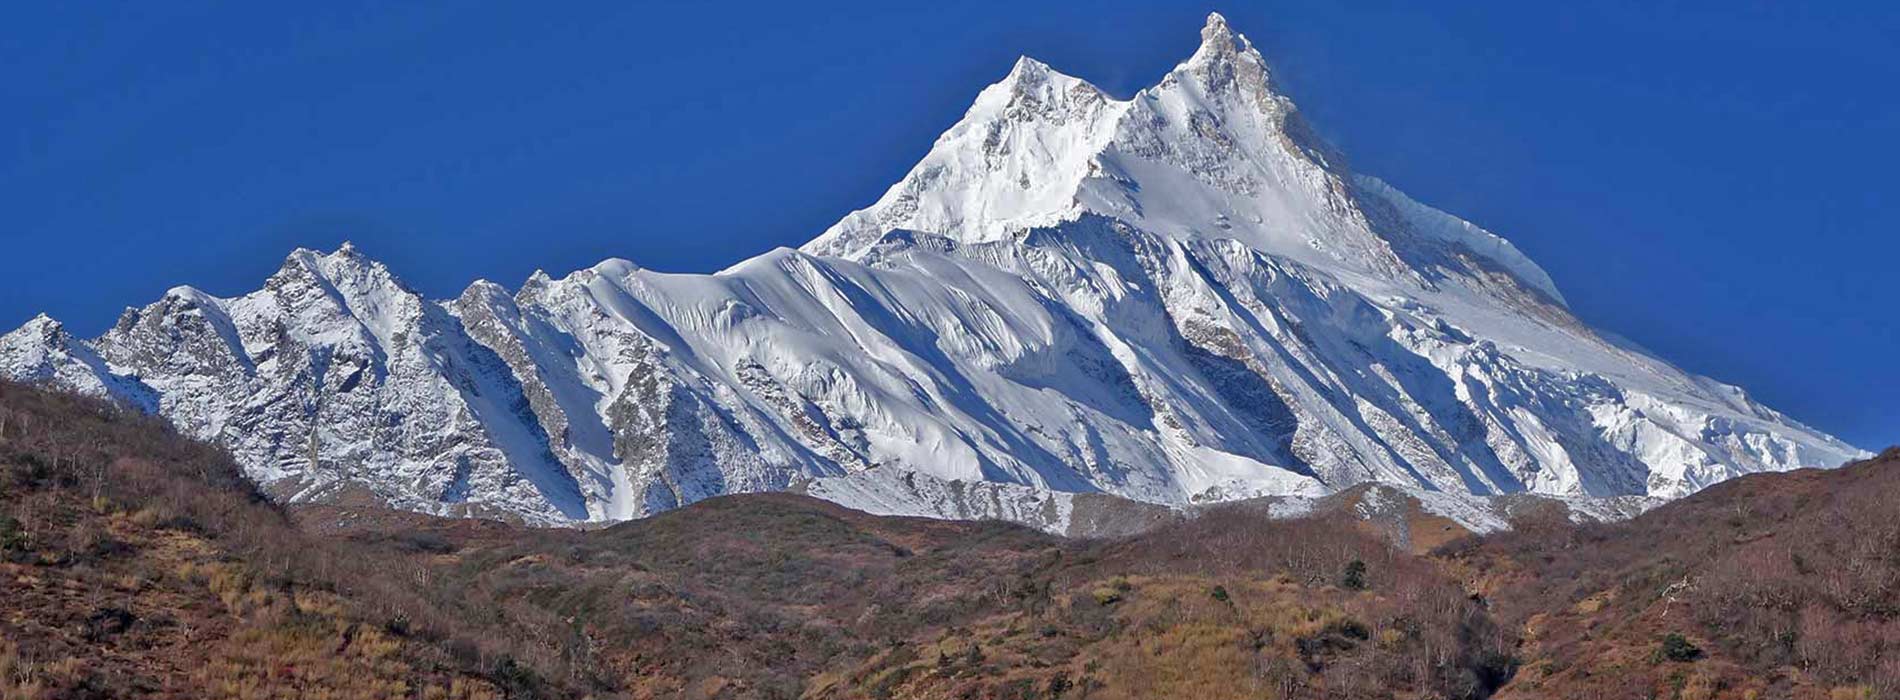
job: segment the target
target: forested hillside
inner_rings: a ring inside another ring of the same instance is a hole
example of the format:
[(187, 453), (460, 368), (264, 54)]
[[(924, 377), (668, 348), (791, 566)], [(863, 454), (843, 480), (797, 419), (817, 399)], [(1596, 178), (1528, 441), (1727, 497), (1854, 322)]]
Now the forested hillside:
[(539, 529), (339, 504), (286, 509), (260, 496), (225, 455), (132, 410), (18, 384), (0, 385), (0, 697), (670, 698), (1078, 698), (1886, 697), (1896, 680), (1896, 552), (1894, 453), (1840, 471), (1765, 475), (1732, 481), (1623, 524), (1584, 526), (1527, 513), (1512, 533), (1459, 540), (1422, 556), (1391, 545), (1383, 530), (1343, 509), (1285, 521), (1242, 506), (1217, 508), (1128, 537), (1074, 541), (1003, 523), (876, 517), (792, 494), (725, 497), (603, 530)]

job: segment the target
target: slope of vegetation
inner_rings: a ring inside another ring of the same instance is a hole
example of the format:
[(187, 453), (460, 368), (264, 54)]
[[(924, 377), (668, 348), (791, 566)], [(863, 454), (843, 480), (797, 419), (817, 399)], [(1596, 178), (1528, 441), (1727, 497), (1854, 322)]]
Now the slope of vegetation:
[(1900, 686), (1900, 519), (1889, 515), (1900, 491), (1899, 453), (1843, 470), (1754, 477), (1719, 486), (1625, 524), (1577, 527), (1554, 509), (1506, 534), (1456, 541), (1424, 557), (1391, 545), (1390, 534), (1345, 512), (1292, 521), (1270, 521), (1255, 508), (1224, 507), (1112, 540), (1066, 540), (1008, 524), (876, 517), (788, 493), (728, 497), (600, 530), (534, 530), (493, 522), (435, 518), (363, 505), (281, 507), (261, 497), (224, 455), (131, 411), (30, 387), (0, 383), (0, 697), (347, 698), (1475, 698), (1495, 697), (1890, 698)]
[(401, 596), (374, 587), (388, 582), (356, 576), (363, 570), (401, 563), (372, 551), (343, 551), (297, 530), (280, 509), (261, 498), (220, 452), (177, 437), (156, 421), (103, 403), (0, 383), (0, 698), (172, 697), (181, 698), (332, 697), (500, 698), (502, 688), (475, 672), (481, 653), (451, 654), (447, 645), (421, 642), (385, 624)]
[(288, 511), (260, 497), (218, 450), (175, 436), (156, 421), (100, 403), (8, 383), (0, 386), (0, 544), (8, 596), (0, 596), (6, 698), (155, 696), (184, 697), (1154, 697), (1158, 695), (1310, 697), (1482, 697), (1509, 671), (1496, 634), (1455, 582), (1346, 523), (1274, 523), (1236, 509), (1117, 541), (1069, 541), (1011, 525), (875, 517), (787, 494), (721, 498), (651, 519), (594, 531), (540, 530), (333, 505)]
[(1749, 476), (1717, 485), (1628, 522), (1580, 527), (1552, 521), (1443, 547), (1439, 554), (1489, 595), (1499, 621), (1522, 631), (1524, 666), (1504, 696), (1523, 697), (1800, 698), (1858, 699), (1900, 697), (1900, 516), (1900, 449), (1890, 449), (1880, 457), (1841, 468)]

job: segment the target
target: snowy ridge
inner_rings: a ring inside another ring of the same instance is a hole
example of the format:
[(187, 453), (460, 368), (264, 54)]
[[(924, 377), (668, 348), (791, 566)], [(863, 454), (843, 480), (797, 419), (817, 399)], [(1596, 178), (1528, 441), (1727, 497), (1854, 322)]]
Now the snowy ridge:
[(847, 476), (817, 479), (802, 486), (805, 494), (876, 515), (923, 517), (964, 520), (1003, 520), (1027, 525), (1043, 531), (1061, 535), (1070, 534), (1074, 509), (1074, 494), (1003, 483), (946, 480), (915, 472), (891, 469), (874, 469)]
[(1677, 497), (1741, 473), (1836, 465), (1865, 453), (1754, 403), (1741, 390), (1687, 374), (1644, 352), (1597, 334), (1569, 313), (1551, 278), (1506, 240), (1349, 170), (1341, 156), (1311, 135), (1291, 101), (1273, 91), (1261, 54), (1215, 14), (1194, 56), (1128, 101), (1024, 58), (889, 192), (799, 249), (778, 249), (710, 275), (658, 273), (617, 258), (559, 278), (538, 272), (515, 290), (481, 280), (452, 300), (426, 300), (355, 248), (294, 252), (259, 291), (226, 299), (181, 286), (85, 342), (42, 317), (0, 339), (0, 374), (128, 400), (230, 449), (253, 476), (286, 499), (322, 499), (344, 487), (364, 487), (401, 508), (552, 524), (636, 518), (721, 494), (796, 488), (882, 513), (1008, 518), (1053, 528), (1067, 520), (1073, 494), (1097, 492), (1177, 507), (1261, 497), (1318, 498), (1369, 480), (1439, 497), (1528, 493), (1566, 497)]

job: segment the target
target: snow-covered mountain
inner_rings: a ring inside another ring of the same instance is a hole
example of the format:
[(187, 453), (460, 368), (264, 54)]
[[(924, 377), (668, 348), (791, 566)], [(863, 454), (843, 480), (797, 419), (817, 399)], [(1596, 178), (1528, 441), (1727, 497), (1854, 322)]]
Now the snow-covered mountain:
[(121, 398), (169, 417), (185, 433), (226, 444), (253, 476), (283, 498), (309, 500), (364, 489), (402, 508), (553, 523), (638, 517), (723, 493), (795, 489), (885, 511), (1040, 519), (1060, 515), (1071, 493), (1099, 492), (1173, 505), (1267, 496), (1316, 497), (1372, 480), (1427, 493), (1676, 497), (1741, 473), (1839, 464), (1865, 453), (1580, 323), (1547, 274), (1504, 239), (1350, 170), (1274, 88), (1262, 55), (1215, 14), (1195, 55), (1128, 101), (1025, 57), (978, 100), (901, 182), (800, 249), (778, 249), (711, 275), (659, 273), (616, 259), (557, 278), (538, 272), (515, 291), (481, 280), (453, 300), (426, 300), (358, 250), (296, 251), (258, 292), (222, 299), (185, 286), (125, 315), (102, 337), (81, 341), (44, 316), (0, 339), (0, 373)]

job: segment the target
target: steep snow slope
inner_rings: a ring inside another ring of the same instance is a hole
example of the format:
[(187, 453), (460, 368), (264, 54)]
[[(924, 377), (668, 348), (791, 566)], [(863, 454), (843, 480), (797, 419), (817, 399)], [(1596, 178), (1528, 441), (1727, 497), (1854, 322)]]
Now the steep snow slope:
[(414, 510), (505, 516), (546, 523), (638, 517), (723, 493), (796, 488), (873, 510), (1063, 522), (1071, 493), (1099, 491), (1172, 506), (1270, 495), (1312, 498), (1371, 480), (1422, 492), (1676, 497), (1740, 473), (1837, 464), (1864, 453), (1751, 402), (1740, 390), (1696, 377), (1590, 330), (1570, 314), (1550, 277), (1505, 240), (1349, 170), (1341, 156), (1311, 136), (1291, 102), (1274, 92), (1261, 54), (1213, 15), (1198, 51), (1155, 86), (1125, 101), (1024, 58), (886, 195), (798, 250), (779, 249), (710, 276), (657, 273), (617, 259), (556, 279), (539, 272), (514, 292), (483, 280), (450, 301), (426, 301), (349, 246), (328, 255), (298, 250), (258, 293), (220, 299), (184, 287), (127, 316), (101, 338), (79, 343), (44, 318), (0, 339), (0, 372), (126, 398), (168, 416), (189, 433), (228, 444), (253, 475), (290, 499), (314, 499), (352, 485)]

